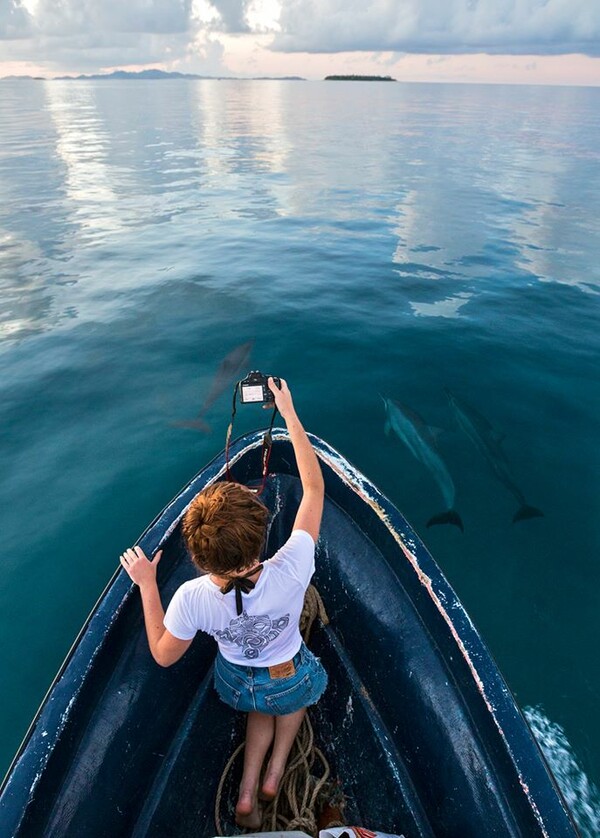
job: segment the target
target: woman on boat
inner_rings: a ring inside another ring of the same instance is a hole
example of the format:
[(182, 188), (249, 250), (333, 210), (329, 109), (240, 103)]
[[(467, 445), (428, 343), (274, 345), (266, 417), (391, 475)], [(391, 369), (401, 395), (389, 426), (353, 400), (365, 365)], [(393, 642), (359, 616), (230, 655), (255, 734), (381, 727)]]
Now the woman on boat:
[(323, 511), (324, 484), (318, 460), (294, 408), (289, 388), (282, 378), (280, 390), (269, 377), (276, 405), (285, 421), (295, 453), (303, 493), (290, 538), (265, 565), (260, 562), (265, 539), (268, 511), (250, 488), (231, 482), (214, 483), (198, 494), (184, 515), (182, 530), (193, 561), (205, 575), (182, 584), (164, 613), (155, 577), (161, 551), (150, 562), (139, 546), (126, 550), (119, 560), (133, 581), (140, 586), (146, 629), (151, 652), (158, 665), (169, 666), (181, 658), (198, 630), (210, 633), (219, 643), (213, 678), (219, 697), (232, 708), (248, 712), (243, 774), (236, 809), (237, 824), (257, 830), (261, 825), (258, 784), (266, 755), (272, 745), (259, 796), (267, 801), (275, 797), (293, 742), (308, 706), (317, 702), (326, 688), (327, 676), (320, 662), (303, 643), (298, 626), (305, 593), (314, 572), (314, 555)]

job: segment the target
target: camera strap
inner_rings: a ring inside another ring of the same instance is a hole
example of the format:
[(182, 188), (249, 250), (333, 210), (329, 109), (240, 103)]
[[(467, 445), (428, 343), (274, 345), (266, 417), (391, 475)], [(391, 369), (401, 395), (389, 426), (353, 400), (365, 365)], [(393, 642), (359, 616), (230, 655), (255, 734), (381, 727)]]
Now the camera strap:
[[(255, 493), (259, 495), (263, 492), (268, 474), (268, 469), (272, 446), (272, 430), (278, 409), (274, 403), (270, 424), (263, 437), (261, 457), (262, 467), (262, 481), (260, 489)], [(238, 381), (235, 386), (233, 394), (231, 419), (226, 434), (225, 454), (226, 458), (226, 480), (234, 482), (231, 474), (229, 462), (229, 451), (234, 422), (237, 409), (237, 398), (240, 382)]]

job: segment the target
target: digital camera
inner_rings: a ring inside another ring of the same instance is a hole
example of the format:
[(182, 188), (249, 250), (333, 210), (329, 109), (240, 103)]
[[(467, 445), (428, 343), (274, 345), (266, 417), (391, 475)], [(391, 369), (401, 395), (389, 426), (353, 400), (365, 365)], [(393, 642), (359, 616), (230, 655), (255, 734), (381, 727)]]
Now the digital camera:
[[(240, 401), (245, 404), (250, 403), (259, 404), (270, 403), (274, 403), (274, 395), (268, 385), (268, 380), (269, 376), (258, 371), (251, 371), (246, 378), (239, 382)], [(281, 383), (278, 377), (272, 376), (275, 384), (279, 388), (281, 388)]]

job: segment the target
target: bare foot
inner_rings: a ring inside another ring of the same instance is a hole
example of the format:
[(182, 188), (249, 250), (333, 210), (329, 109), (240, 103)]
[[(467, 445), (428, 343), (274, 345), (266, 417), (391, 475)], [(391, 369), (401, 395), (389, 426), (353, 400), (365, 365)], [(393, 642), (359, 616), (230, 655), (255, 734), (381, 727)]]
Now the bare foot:
[(272, 800), (276, 797), (283, 772), (279, 772), (273, 769), (269, 766), (262, 784), (260, 797), (264, 800)]
[(262, 824), (262, 811), (255, 797), (249, 792), (241, 792), (236, 807), (236, 823), (240, 826), (253, 829), (259, 829)]

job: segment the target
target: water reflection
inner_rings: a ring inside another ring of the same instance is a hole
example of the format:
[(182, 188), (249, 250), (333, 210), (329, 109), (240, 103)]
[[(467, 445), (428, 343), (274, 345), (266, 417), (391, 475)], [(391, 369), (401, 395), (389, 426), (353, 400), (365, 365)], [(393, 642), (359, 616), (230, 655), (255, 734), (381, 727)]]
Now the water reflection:
[(198, 143), (209, 179), (208, 184), (223, 185), (221, 179), (227, 177), (231, 171), (228, 161), (232, 151), (226, 147), (226, 136), (227, 132), (223, 114), (224, 106), (223, 92), (225, 85), (206, 82), (193, 85), (193, 89), (196, 96), (194, 114), (198, 135)]
[(2, 198), (0, 205), (0, 287), (2, 304), (0, 310), (0, 340), (18, 339), (38, 333), (56, 324), (62, 317), (53, 303), (53, 285), (70, 281), (63, 241), (65, 226), (65, 212), (62, 200), (63, 169), (52, 154), (55, 138), (54, 129), (45, 112), (46, 101), (41, 83), (23, 82), (3, 83), (0, 98), (0, 187)]
[(18, 238), (15, 234), (0, 229), (0, 292), (2, 299), (2, 307), (0, 311), (0, 339), (20, 337), (33, 333), (42, 319), (48, 316), (51, 300), (45, 293), (45, 282), (40, 270), (43, 260), (43, 255), (38, 245), (30, 240)]
[[(577, 117), (578, 101), (572, 94), (556, 93), (552, 125), (547, 125), (544, 100), (531, 91), (494, 90), (495, 108), (489, 102), (489, 89), (466, 94), (463, 108), (454, 112), (438, 103), (426, 143), (411, 141), (403, 185), (405, 191), (390, 220), (398, 240), (391, 258), (399, 275), (415, 279), (467, 281), (467, 289), (458, 297), (450, 291), (450, 282), (438, 282), (437, 291), (425, 290), (426, 300), (411, 300), (411, 308), (418, 314), (441, 312), (467, 292), (471, 297), (483, 295), (496, 281), (519, 283), (535, 281), (560, 282), (589, 292), (600, 283), (600, 274), (589, 266), (588, 250), (596, 215), (590, 216), (589, 208), (598, 201), (589, 182), (590, 137), (598, 127), (598, 119), (588, 110), (584, 121)], [(423, 117), (413, 113), (414, 125)], [(464, 167), (464, 159), (472, 161), (469, 169)]]
[[(541, 281), (554, 282), (574, 286), (585, 292), (591, 292), (594, 286), (600, 286), (600, 273), (590, 272), (585, 256), (588, 236), (593, 235), (593, 225), (587, 211), (577, 202), (568, 209), (560, 201), (560, 196), (568, 188), (576, 170), (569, 157), (546, 159), (544, 167), (540, 167), (533, 151), (518, 180), (508, 172), (502, 178), (500, 198), (517, 205), (512, 223), (511, 237), (517, 248), (515, 267)], [(516, 195), (524, 193), (530, 197), (526, 204), (518, 205)]]
[(109, 146), (106, 130), (99, 118), (96, 109), (94, 88), (88, 85), (68, 82), (44, 82), (44, 90), (47, 100), (47, 108), (56, 130), (56, 152), (65, 164), (64, 188), (66, 196), (74, 205), (71, 209), (73, 219), (85, 233), (85, 239), (94, 238), (95, 234), (118, 230), (120, 226), (118, 198), (113, 185), (114, 169), (108, 164)]
[[(54, 325), (67, 308), (94, 313), (98, 295), (161, 281), (169, 271), (182, 277), (211, 275), (211, 283), (229, 282), (229, 265), (245, 247), (276, 248), (288, 259), (287, 237), (292, 234), (299, 252), (310, 253), (327, 268), (330, 282), (347, 283), (356, 259), (367, 258), (369, 272), (396, 276), (393, 292), (404, 311), (422, 317), (457, 318), (469, 311), (473, 302), (502, 284), (552, 280), (588, 289), (600, 281), (588, 257), (597, 201), (589, 175), (591, 116), (586, 127), (576, 120), (570, 98), (559, 99), (557, 126), (548, 130), (533, 95), (495, 92), (497, 106), (490, 108), (489, 92), (419, 89), (401, 86), (360, 93), (366, 100), (357, 103), (356, 89), (273, 82), (208, 81), (131, 83), (49, 82), (14, 89), (2, 127), (2, 187), (8, 198), (0, 218), (6, 236), (2, 282), (12, 302), (4, 335), (35, 329), (32, 318)], [(273, 228), (256, 226), (264, 221), (288, 224), (271, 239)], [(68, 295), (60, 292), (61, 283), (75, 283)]]
[[(275, 191), (278, 187), (271, 177), (285, 171), (291, 144), (286, 135), (282, 113), (283, 103), (281, 89), (277, 83), (229, 82), (200, 81), (193, 84), (196, 98), (193, 116), (198, 132), (198, 145), (207, 174), (215, 205), (220, 217), (238, 217), (262, 219), (277, 217), (282, 214), (282, 201)], [(230, 194), (235, 192), (235, 201)]]
[(419, 316), (433, 317), (454, 318), (458, 317), (461, 308), (474, 296), (473, 293), (459, 293), (459, 294), (436, 301), (432, 303), (420, 302), (411, 302), (410, 305), (415, 314)]

